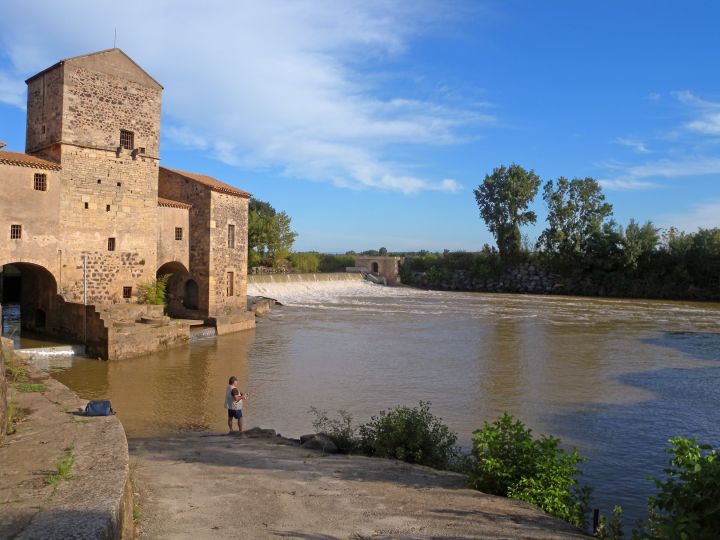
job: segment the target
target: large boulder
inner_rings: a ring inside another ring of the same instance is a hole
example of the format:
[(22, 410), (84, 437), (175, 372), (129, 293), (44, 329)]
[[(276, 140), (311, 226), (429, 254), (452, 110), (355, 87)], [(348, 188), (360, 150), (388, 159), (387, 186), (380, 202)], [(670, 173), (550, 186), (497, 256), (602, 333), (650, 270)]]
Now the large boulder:
[(321, 434), (317, 434), (304, 442), (301, 446), (306, 449), (317, 450), (332, 454), (339, 452), (338, 448), (332, 440), (327, 435)]

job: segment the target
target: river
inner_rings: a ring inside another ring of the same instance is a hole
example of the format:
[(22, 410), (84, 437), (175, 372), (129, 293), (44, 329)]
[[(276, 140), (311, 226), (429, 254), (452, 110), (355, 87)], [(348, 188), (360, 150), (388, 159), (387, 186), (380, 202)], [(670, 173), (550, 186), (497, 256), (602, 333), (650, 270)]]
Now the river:
[(566, 446), (576, 446), (588, 458), (582, 479), (594, 488), (593, 504), (607, 513), (618, 503), (632, 520), (644, 514), (645, 498), (654, 490), (646, 475), (660, 474), (665, 462), (666, 441), (675, 435), (692, 436), (720, 446), (720, 304), (422, 291), (408, 288), (387, 288), (353, 280), (349, 282), (269, 284), (251, 286), (248, 294), (262, 294), (280, 299), (286, 306), (276, 309), (253, 331), (195, 342), (189, 346), (138, 359), (109, 363), (77, 358), (70, 367), (54, 369), (53, 375), (85, 398), (110, 398), (131, 439), (197, 429), (221, 432), (226, 429), (223, 396), (229, 375), (238, 375), (241, 387), (254, 393), (246, 406), (246, 425), (272, 427), (288, 437), (312, 431), (309, 407), (349, 412), (361, 423), (384, 408), (430, 400), (433, 409), (458, 435), (462, 445), (469, 447), (472, 431), (506, 411), (523, 420), (534, 432), (558, 435)]

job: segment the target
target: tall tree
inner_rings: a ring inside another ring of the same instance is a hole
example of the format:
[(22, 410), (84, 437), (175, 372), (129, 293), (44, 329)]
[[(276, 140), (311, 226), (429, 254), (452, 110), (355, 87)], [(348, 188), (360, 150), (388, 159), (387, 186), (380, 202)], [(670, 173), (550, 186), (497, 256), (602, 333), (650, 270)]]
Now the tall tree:
[(291, 219), (284, 211), (278, 213), (269, 203), (252, 198), (249, 203), (248, 230), (248, 266), (255, 266), (261, 265), (274, 266), (288, 257), (297, 234), (290, 229)]
[(568, 180), (562, 177), (557, 180), (557, 188), (552, 180), (545, 183), (543, 198), (546, 202), (548, 207), (548, 226), (539, 238), (538, 246), (547, 251), (569, 256), (585, 252), (590, 238), (601, 230), (603, 223), (612, 213), (612, 205), (605, 202), (605, 198), (601, 188), (597, 181), (591, 178)]
[(494, 235), (500, 256), (506, 259), (512, 258), (520, 252), (522, 240), (520, 229), (523, 225), (535, 223), (537, 218), (535, 212), (526, 210), (537, 194), (541, 181), (534, 171), (527, 171), (519, 165), (512, 164), (508, 167), (501, 166), (493, 170), (492, 174), (486, 175), (484, 180), (474, 192), (481, 216), (485, 222), (490, 232)]

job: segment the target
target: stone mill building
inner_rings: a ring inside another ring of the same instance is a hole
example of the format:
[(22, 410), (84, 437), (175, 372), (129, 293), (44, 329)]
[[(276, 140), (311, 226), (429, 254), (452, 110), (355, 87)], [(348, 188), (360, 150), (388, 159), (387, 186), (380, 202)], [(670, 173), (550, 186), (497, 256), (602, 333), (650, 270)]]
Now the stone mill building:
[[(0, 150), (0, 303), (18, 305), (22, 328), (61, 336), (86, 345), (91, 354), (111, 359), (133, 356), (188, 340), (191, 320), (214, 326), (221, 333), (254, 327), (254, 318), (246, 310), (248, 193), (208, 176), (160, 166), (160, 122), (162, 86), (119, 49), (112, 49), (61, 61), (28, 79), (26, 145), (24, 153)], [(167, 313), (176, 320), (162, 318), (162, 307), (137, 304), (139, 287), (164, 274), (171, 274), (167, 294)]]

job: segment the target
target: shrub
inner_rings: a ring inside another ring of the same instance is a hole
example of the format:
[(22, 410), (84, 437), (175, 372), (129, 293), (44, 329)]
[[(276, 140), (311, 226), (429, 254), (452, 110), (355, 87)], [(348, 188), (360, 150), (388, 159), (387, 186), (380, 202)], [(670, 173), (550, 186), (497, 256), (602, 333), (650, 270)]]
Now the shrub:
[(319, 271), (322, 272), (345, 272), (346, 267), (355, 267), (355, 256), (346, 254), (344, 255), (338, 254), (320, 254)]
[(430, 403), (420, 401), (419, 406), (413, 408), (402, 406), (381, 413), (359, 428), (361, 450), (369, 456), (392, 458), (445, 470), (452, 466), (459, 452), (456, 446), (457, 436), (437, 417), (430, 413)]
[(664, 480), (652, 479), (659, 492), (648, 500), (649, 516), (641, 535), (653, 538), (706, 539), (717, 538), (720, 530), (720, 462), (718, 452), (707, 445), (698, 445), (695, 439), (676, 437), (668, 442), (673, 446), (665, 450), (671, 457), (669, 461), (669, 468), (665, 469), (667, 476)]
[(315, 252), (297, 252), (290, 254), (289, 258), (292, 268), (298, 272), (305, 273), (313, 273), (318, 271), (320, 260), (319, 254)]
[(315, 415), (315, 419), (312, 423), (313, 427), (318, 433), (322, 433), (328, 436), (335, 444), (340, 452), (346, 454), (350, 453), (357, 449), (359, 443), (355, 433), (355, 429), (352, 425), (352, 416), (347, 412), (342, 410), (338, 411), (339, 418), (331, 419), (326, 411), (320, 410), (315, 407), (311, 407), (310, 412)]
[(589, 488), (579, 488), (574, 477), (581, 473), (577, 466), (585, 460), (575, 449), (568, 453), (560, 447), (560, 439), (547, 435), (534, 440), (531, 430), (525, 427), (523, 423), (507, 413), (491, 424), (486, 421), (482, 428), (473, 432), (473, 456), (468, 475), (471, 486), (483, 492), (519, 499), (539, 507), (548, 513), (561, 518), (579, 527), (585, 527), (585, 515), (589, 498)]
[(138, 287), (138, 303), (142, 304), (161, 305), (165, 305), (166, 301), (166, 294), (167, 284), (172, 275), (173, 274), (164, 274), (149, 283), (141, 284)]
[(615, 506), (613, 510), (612, 516), (608, 518), (604, 516), (600, 517), (597, 530), (594, 533), (594, 537), (603, 540), (621, 540), (625, 538), (622, 522), (623, 514), (622, 508), (619, 506)]

